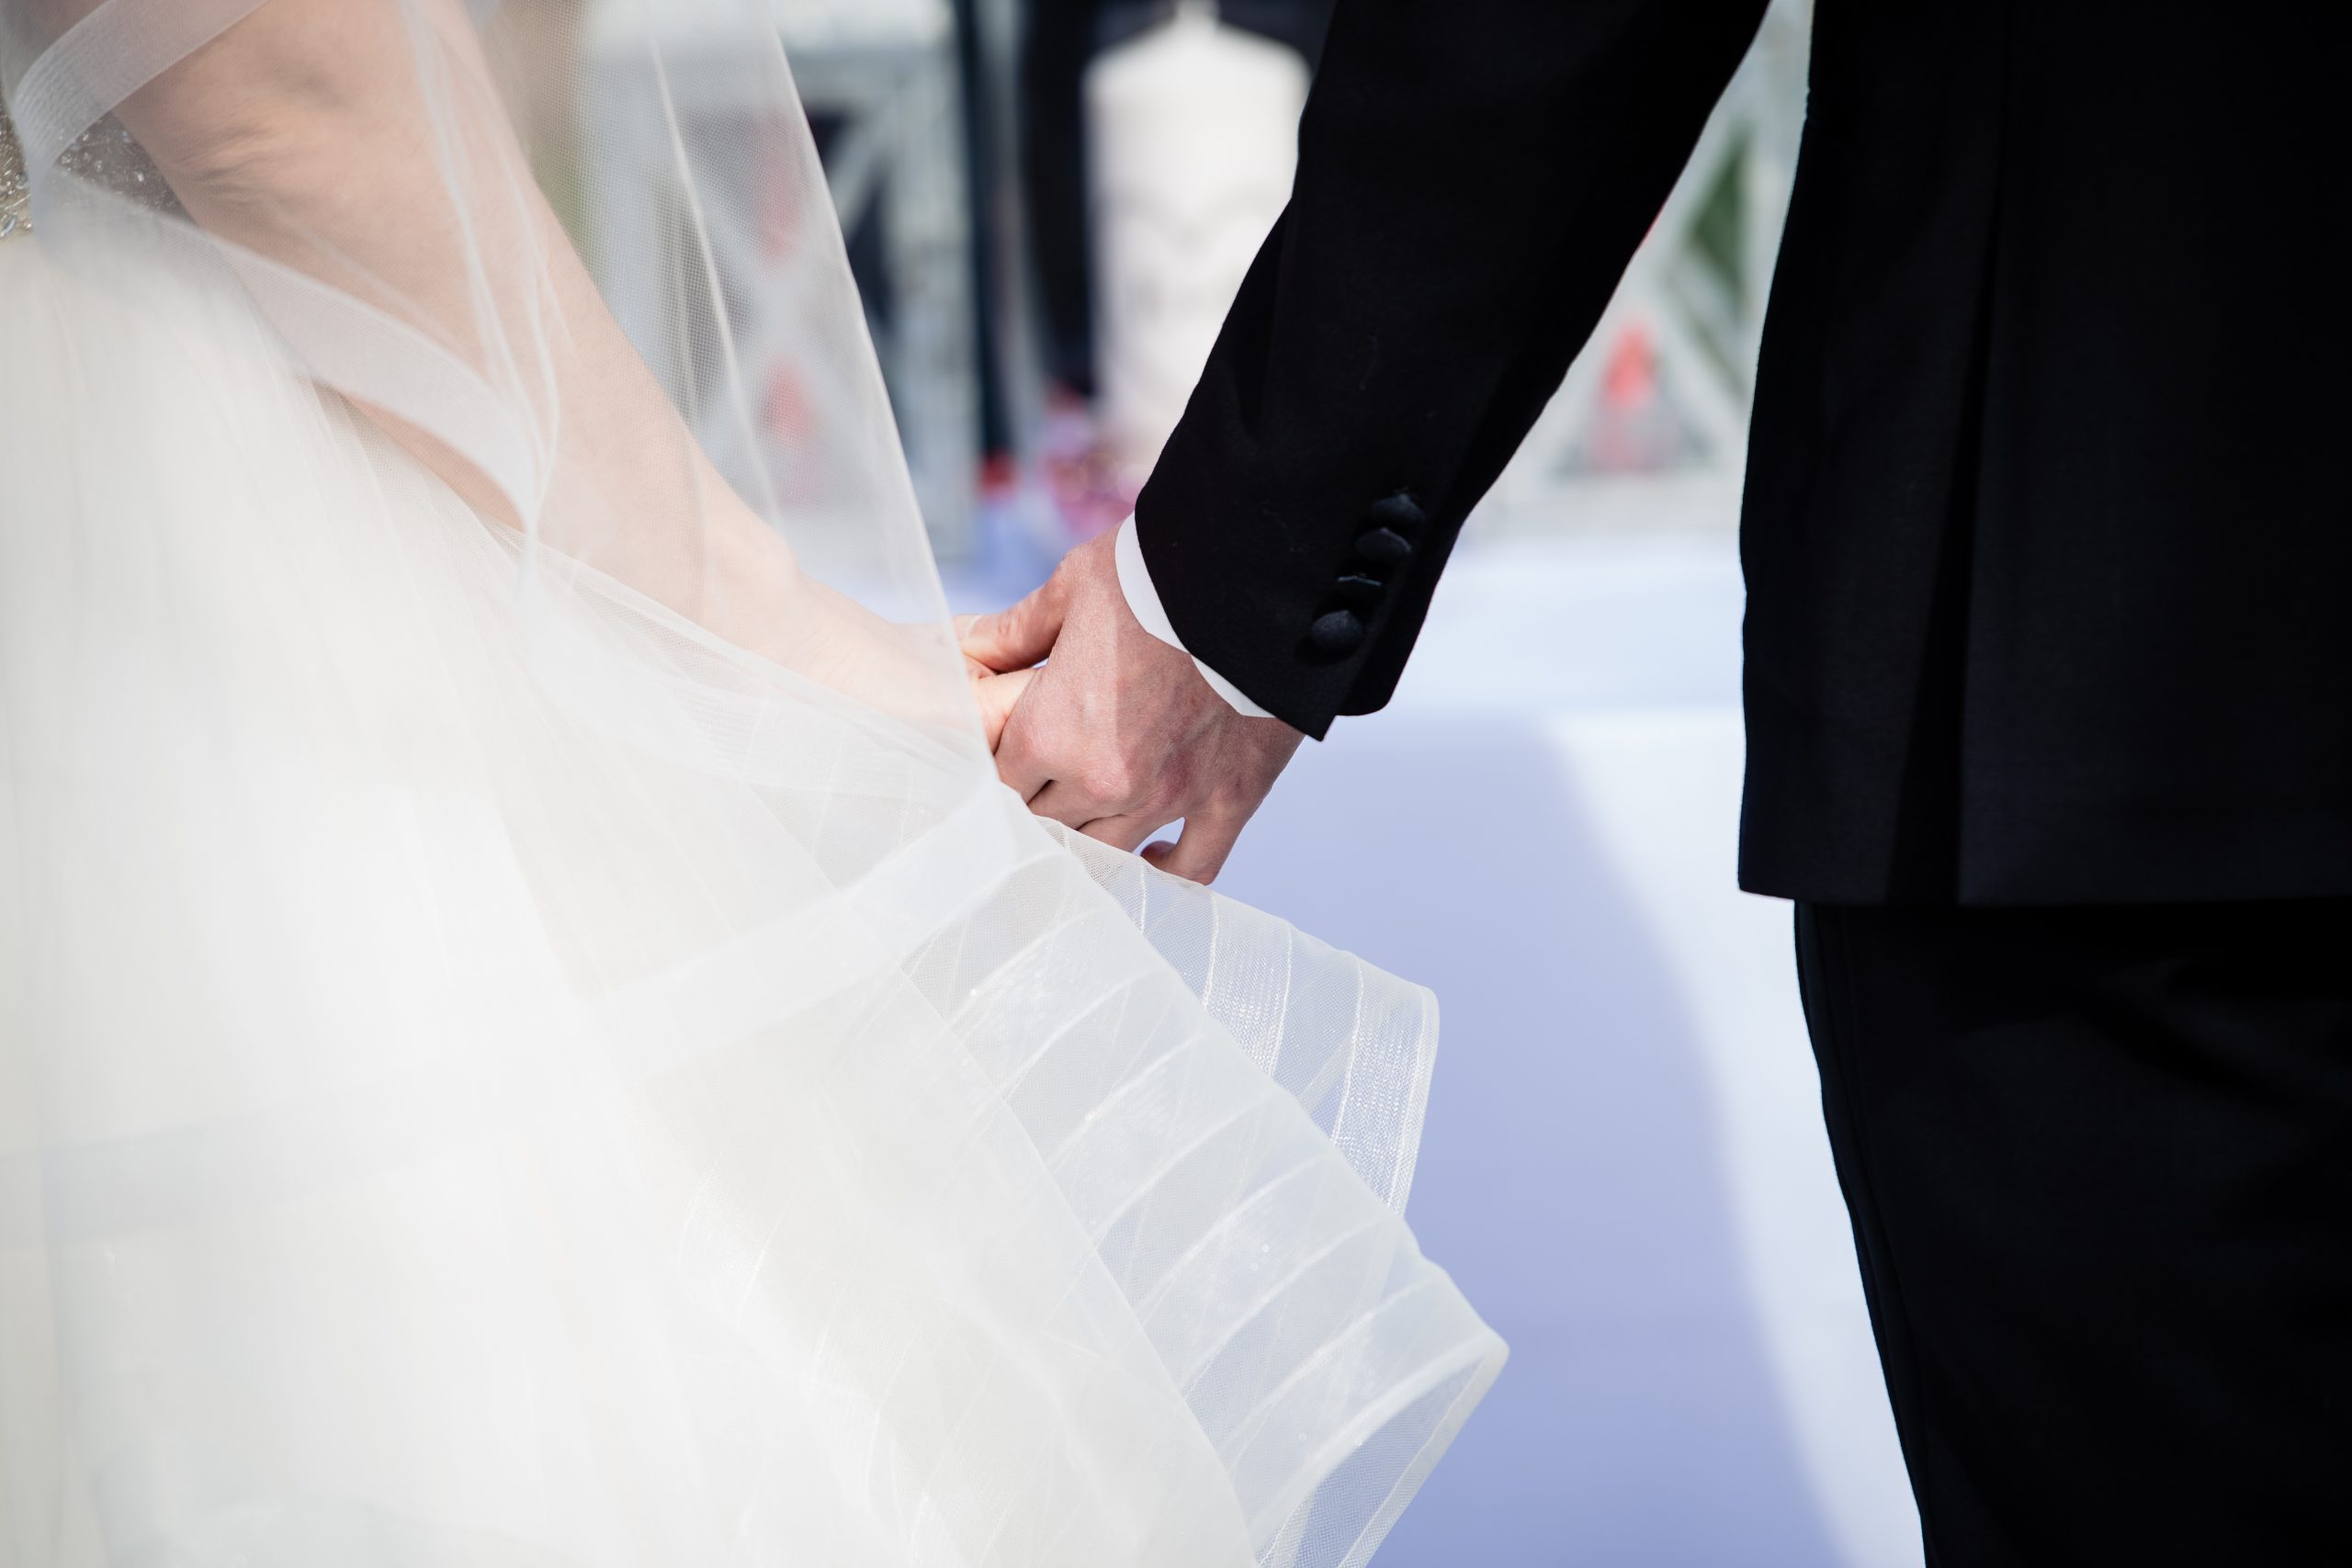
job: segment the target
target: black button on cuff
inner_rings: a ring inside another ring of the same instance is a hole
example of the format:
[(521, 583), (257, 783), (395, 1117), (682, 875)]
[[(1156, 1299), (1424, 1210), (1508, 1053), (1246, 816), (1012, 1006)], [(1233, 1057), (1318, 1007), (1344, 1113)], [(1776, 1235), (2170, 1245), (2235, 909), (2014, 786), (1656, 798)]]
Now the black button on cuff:
[(1354, 547), (1358, 558), (1384, 574), (1402, 565), (1412, 556), (1415, 539), (1428, 523), (1426, 513), (1409, 494), (1401, 491), (1374, 502), (1367, 510)]
[(1348, 658), (1362, 647), (1367, 636), (1365, 616), (1377, 615), (1394, 575), (1413, 556), (1415, 536), (1428, 525), (1427, 513), (1408, 493), (1398, 491), (1370, 504), (1354, 544), (1354, 563), (1335, 579), (1333, 596), (1339, 603), (1317, 616), (1309, 626), (1306, 648), (1316, 655), (1333, 660)]
[(1364, 521), (1368, 528), (1386, 529), (1395, 532), (1409, 540), (1427, 524), (1427, 515), (1421, 506), (1407, 492), (1398, 491), (1374, 502), (1367, 511)]
[(1316, 650), (1329, 657), (1340, 658), (1353, 653), (1362, 644), (1365, 635), (1364, 623), (1354, 612), (1344, 608), (1329, 611), (1313, 621), (1309, 632), (1309, 642)]
[(1355, 553), (1363, 560), (1379, 569), (1393, 569), (1407, 560), (1412, 553), (1412, 545), (1403, 535), (1385, 527), (1374, 527), (1361, 535), (1355, 542)]

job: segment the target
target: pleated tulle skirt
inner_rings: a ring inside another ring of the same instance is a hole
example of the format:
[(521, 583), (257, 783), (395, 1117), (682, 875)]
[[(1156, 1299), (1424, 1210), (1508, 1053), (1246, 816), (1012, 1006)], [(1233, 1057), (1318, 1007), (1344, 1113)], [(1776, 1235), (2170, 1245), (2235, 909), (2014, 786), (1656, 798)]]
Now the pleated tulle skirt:
[(1435, 1038), (1430, 998), (1269, 919), (1042, 828), (994, 780), (974, 740), (856, 705), (738, 654), (624, 592), (546, 572), (345, 404), (288, 367), (235, 290), (138, 268), (60, 270), (37, 237), (0, 243), (0, 1563), (354, 1568), (535, 1565), (1333, 1564), (1363, 1561), (1497, 1371), (1503, 1352), (1401, 1220)]

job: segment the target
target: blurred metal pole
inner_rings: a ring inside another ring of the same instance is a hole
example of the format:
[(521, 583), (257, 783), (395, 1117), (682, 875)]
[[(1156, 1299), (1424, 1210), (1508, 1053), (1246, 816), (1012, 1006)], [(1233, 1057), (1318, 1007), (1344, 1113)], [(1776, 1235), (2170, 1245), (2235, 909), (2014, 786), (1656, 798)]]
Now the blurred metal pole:
[(993, 77), (989, 65), (982, 0), (954, 0), (954, 31), (958, 81), (961, 93), (964, 168), (971, 220), (968, 230), (978, 450), (983, 462), (1008, 451), (1012, 443), (1004, 394), (1003, 353), (997, 301), (1002, 290), (1001, 274), (1005, 259), (992, 231), (998, 220), (994, 196), (1007, 150), (991, 134), (1002, 83)]
[(1025, 470), (1044, 401), (1035, 312), (1029, 290), (1032, 267), (1021, 175), (1019, 66), (1027, 9), (1024, 0), (956, 0), (958, 26), (967, 63), (967, 135), (972, 148), (976, 299), (984, 350), (980, 357), (986, 454)]

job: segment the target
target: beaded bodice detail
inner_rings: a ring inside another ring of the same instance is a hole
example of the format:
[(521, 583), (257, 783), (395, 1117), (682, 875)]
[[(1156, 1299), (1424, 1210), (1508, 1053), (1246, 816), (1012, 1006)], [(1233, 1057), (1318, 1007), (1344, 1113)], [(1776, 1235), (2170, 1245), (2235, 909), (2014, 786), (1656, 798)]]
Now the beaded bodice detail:
[(0, 241), (30, 229), (29, 179), (21, 151), (4, 101), (0, 103)]
[[(109, 115), (78, 137), (57, 160), (58, 171), (156, 211), (178, 213), (183, 209), (149, 154), (119, 122)], [(29, 171), (5, 103), (0, 101), (0, 242), (31, 231), (33, 224)]]

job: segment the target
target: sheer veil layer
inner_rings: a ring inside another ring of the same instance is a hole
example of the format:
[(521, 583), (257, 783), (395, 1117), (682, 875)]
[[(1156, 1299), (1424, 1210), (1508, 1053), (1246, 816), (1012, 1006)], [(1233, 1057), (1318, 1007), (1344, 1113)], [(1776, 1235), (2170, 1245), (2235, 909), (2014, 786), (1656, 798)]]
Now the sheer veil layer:
[[(617, 0), (467, 7), (437, 0), (0, 0), (0, 91), (21, 147), (26, 218), (0, 245), (0, 1565), (1069, 1565), (1363, 1562), (1498, 1371), (1503, 1351), (1402, 1222), (1436, 1038), (1430, 997), (1255, 912), (1038, 823), (993, 779), (810, 137), (764, 6)], [(238, 103), (254, 60), (363, 72), (290, 149), (190, 107)]]

